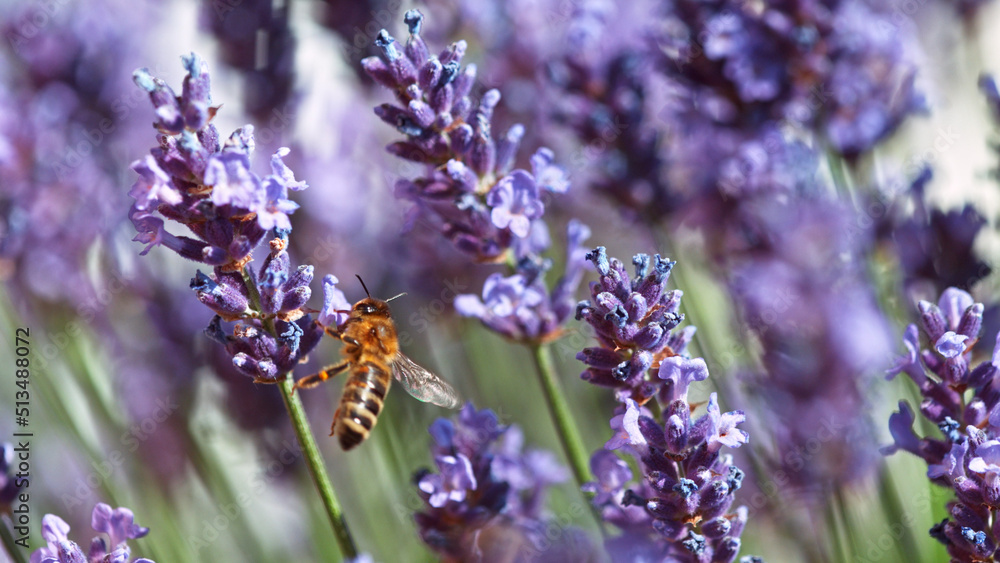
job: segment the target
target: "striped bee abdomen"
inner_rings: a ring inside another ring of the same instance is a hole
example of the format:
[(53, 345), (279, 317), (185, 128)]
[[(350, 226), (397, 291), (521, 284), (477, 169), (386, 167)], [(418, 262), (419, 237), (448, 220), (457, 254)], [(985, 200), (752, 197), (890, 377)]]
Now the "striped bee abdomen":
[(354, 448), (368, 438), (377, 421), (377, 417), (383, 406), (383, 402), (391, 381), (391, 376), (388, 367), (376, 362), (367, 362), (355, 364), (346, 383), (331, 433), (336, 435), (341, 446), (345, 451)]

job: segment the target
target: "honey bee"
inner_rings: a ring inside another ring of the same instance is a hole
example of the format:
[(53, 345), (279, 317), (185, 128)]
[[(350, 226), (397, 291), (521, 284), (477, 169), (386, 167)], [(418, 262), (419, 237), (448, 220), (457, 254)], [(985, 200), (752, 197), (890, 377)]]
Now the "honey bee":
[(392, 379), (389, 374), (401, 383), (408, 393), (419, 400), (448, 408), (455, 408), (461, 403), (458, 394), (447, 382), (416, 363), (400, 351), (396, 328), (387, 302), (399, 296), (383, 301), (372, 297), (359, 276), (367, 297), (354, 304), (349, 312), (349, 318), (339, 332), (336, 327), (324, 327), (325, 333), (344, 342), (344, 361), (326, 367), (318, 373), (302, 378), (295, 383), (294, 390), (311, 388), (350, 368), (350, 374), (345, 384), (343, 394), (335, 413), (330, 435), (336, 435), (342, 450), (350, 450), (367, 439), (376, 423)]

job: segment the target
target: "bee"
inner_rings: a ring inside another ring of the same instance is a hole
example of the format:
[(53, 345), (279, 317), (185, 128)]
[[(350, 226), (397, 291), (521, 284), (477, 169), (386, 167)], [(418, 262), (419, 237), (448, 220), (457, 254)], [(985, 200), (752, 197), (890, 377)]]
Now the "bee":
[(339, 331), (334, 327), (324, 327), (325, 333), (345, 343), (343, 362), (328, 366), (319, 372), (296, 381), (294, 390), (311, 388), (344, 371), (350, 370), (339, 405), (335, 413), (330, 435), (336, 435), (342, 450), (350, 450), (367, 439), (376, 423), (393, 377), (399, 381), (408, 393), (419, 400), (447, 408), (456, 408), (460, 403), (459, 396), (452, 386), (415, 362), (400, 351), (396, 328), (387, 302), (404, 294), (385, 301), (373, 298), (358, 275), (367, 297), (353, 304), (347, 321)]

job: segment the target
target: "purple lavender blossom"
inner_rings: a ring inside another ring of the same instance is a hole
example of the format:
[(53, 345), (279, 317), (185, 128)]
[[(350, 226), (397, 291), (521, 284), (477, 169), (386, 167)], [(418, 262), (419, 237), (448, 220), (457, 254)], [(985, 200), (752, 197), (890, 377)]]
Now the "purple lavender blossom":
[(825, 137), (839, 153), (850, 159), (868, 150), (897, 128), (906, 115), (923, 110), (923, 101), (913, 87), (914, 65), (907, 50), (914, 41), (910, 28), (892, 23), (890, 10), (859, 0), (849, 0), (829, 5), (812, 4), (795, 8), (775, 4), (760, 10), (734, 2), (699, 3), (688, 0), (671, 1), (666, 14), (670, 32), (660, 36), (661, 70), (684, 87), (683, 99), (689, 111), (730, 127), (751, 131), (768, 122), (786, 121), (802, 124)]
[[(482, 298), (476, 295), (464, 294), (457, 296), (455, 303), (456, 310), (460, 315), (479, 318), (488, 328), (511, 339), (524, 342), (543, 342), (559, 336), (562, 325), (572, 312), (575, 304), (574, 295), (582, 278), (585, 261), (583, 257), (582, 244), (590, 235), (590, 229), (578, 221), (572, 220), (567, 227), (567, 249), (566, 270), (550, 293), (545, 284), (544, 275), (549, 263), (539, 259), (538, 255), (548, 244), (547, 235), (541, 236), (542, 244), (535, 245), (529, 249), (518, 249), (517, 254), (524, 253), (514, 274), (507, 276), (497, 273), (491, 274), (483, 285)], [(536, 234), (544, 232), (544, 223), (535, 223)]]
[[(925, 167), (910, 184), (907, 198), (895, 203), (878, 227), (877, 237), (891, 244), (899, 260), (908, 293), (917, 293), (929, 285), (937, 295), (948, 287), (970, 287), (991, 273), (992, 269), (975, 251), (975, 242), (987, 221), (973, 205), (946, 211), (932, 207), (926, 196), (926, 187), (932, 178), (932, 170)], [(903, 212), (907, 200), (912, 201), (913, 212)]]
[[(576, 7), (573, 16), (581, 21), (589, 41), (568, 41), (568, 53), (549, 67), (555, 122), (566, 124), (585, 145), (587, 157), (580, 175), (600, 192), (614, 200), (627, 212), (651, 223), (677, 213), (686, 220), (693, 215), (692, 205), (708, 198), (713, 207), (733, 207), (730, 185), (736, 164), (742, 176), (755, 177), (753, 166), (745, 168), (741, 153), (753, 148), (758, 163), (780, 155), (783, 148), (772, 140), (773, 132), (791, 127), (804, 130), (847, 160), (854, 160), (895, 132), (907, 117), (925, 110), (924, 100), (914, 87), (916, 42), (912, 27), (897, 21), (890, 7), (865, 1), (769, 3), (761, 6), (729, 1), (672, 0), (645, 17), (646, 25), (630, 34), (656, 40), (643, 43), (621, 38), (615, 15), (590, 13), (587, 3)], [(700, 211), (717, 219), (718, 209)]]
[(469, 95), (477, 74), (475, 65), (460, 66), (468, 44), (457, 41), (437, 56), (431, 55), (420, 33), (423, 15), (412, 9), (403, 17), (411, 32), (404, 48), (384, 29), (374, 41), (381, 50), (381, 57), (369, 57), (362, 61), (365, 71), (377, 82), (393, 91), (399, 105), (383, 104), (374, 110), (380, 118), (406, 136), (406, 140), (394, 143), (386, 149), (399, 157), (427, 165), (427, 175), (413, 180), (400, 180), (395, 187), (396, 196), (414, 202), (409, 223), (423, 217), (435, 224), (438, 230), (459, 249), (481, 262), (498, 261), (518, 239), (529, 236), (532, 223), (544, 213), (543, 191), (564, 192), (567, 186), (564, 175), (551, 162), (550, 152), (536, 153), (535, 172), (540, 176), (512, 167), (525, 129), (520, 125), (512, 126), (502, 138), (494, 139), (492, 132), (492, 115), (501, 98), (498, 90), (487, 91), (475, 108)]
[[(144, 254), (155, 246), (162, 245), (189, 259), (220, 267), (224, 271), (237, 271), (250, 260), (252, 251), (271, 228), (290, 229), (288, 216), (298, 206), (287, 200), (287, 189), (302, 190), (306, 185), (294, 180), (281, 160), (288, 149), (280, 149), (272, 159), (273, 174), (263, 179), (250, 171), (250, 155), (254, 146), (252, 125), (238, 130), (221, 146), (217, 129), (209, 122), (216, 111), (211, 105), (208, 73), (202, 60), (193, 54), (183, 60), (188, 71), (182, 97), (177, 97), (167, 85), (142, 68), (134, 73), (136, 84), (148, 92), (157, 114), (156, 125), (161, 132), (160, 146), (151, 150), (152, 158), (135, 162), (132, 167), (141, 175), (129, 193), (137, 200), (129, 214), (139, 234), (135, 240), (147, 243)], [(154, 212), (187, 226), (197, 237), (175, 236), (166, 231), (165, 224)]]
[[(727, 255), (725, 266), (729, 273), (729, 291), (739, 308), (746, 331), (760, 342), (762, 368), (744, 376), (756, 402), (762, 406), (760, 415), (771, 432), (775, 451), (769, 462), (789, 476), (791, 486), (804, 495), (819, 497), (828, 486), (853, 482), (869, 474), (876, 464), (875, 445), (864, 415), (868, 404), (864, 391), (874, 366), (882, 365), (890, 353), (888, 327), (865, 276), (860, 256), (868, 243), (868, 231), (857, 228), (853, 213), (833, 200), (802, 196), (785, 201), (760, 198), (742, 212), (747, 224), (754, 226), (753, 237), (741, 237), (747, 248)], [(801, 462), (802, 452), (816, 436), (832, 435), (806, 464)]]
[[(290, 223), (288, 215), (299, 206), (287, 199), (289, 191), (307, 188), (282, 161), (289, 149), (281, 148), (271, 157), (271, 174), (262, 179), (250, 170), (250, 157), (254, 144), (251, 125), (238, 130), (223, 145), (211, 120), (217, 110), (212, 106), (209, 76), (203, 62), (194, 53), (183, 60), (188, 71), (181, 96), (177, 96), (163, 81), (153, 77), (143, 68), (134, 73), (135, 83), (148, 92), (155, 109), (160, 145), (145, 159), (132, 164), (140, 176), (130, 192), (135, 201), (129, 214), (139, 234), (135, 240), (148, 244), (141, 254), (146, 254), (155, 246), (162, 245), (187, 258), (213, 266), (212, 274), (198, 273), (190, 284), (201, 302), (217, 313), (206, 334), (224, 345), (235, 367), (242, 373), (261, 383), (276, 383), (316, 346), (323, 332), (302, 309), (311, 295), (312, 266), (292, 267), (287, 251)], [(253, 251), (271, 229), (277, 235), (269, 243), (270, 250), (255, 277), (249, 264)], [(166, 222), (154, 213), (185, 226), (198, 238), (171, 235), (166, 229)], [(223, 329), (222, 321), (236, 321), (230, 332)], [(252, 293), (259, 297), (259, 310), (253, 309)], [(265, 329), (265, 322), (273, 322), (274, 334)]]
[(131, 539), (143, 538), (150, 530), (135, 524), (133, 514), (130, 509), (122, 507), (115, 509), (104, 503), (98, 503), (93, 510), (91, 524), (94, 530), (108, 537), (99, 535), (93, 538), (86, 554), (78, 544), (68, 539), (69, 525), (59, 517), (52, 514), (46, 514), (42, 521), (42, 536), (48, 545), (33, 552), (30, 559), (31, 563), (130, 563), (155, 563), (145, 558), (131, 560), (130, 548), (126, 542)]
[(535, 450), (522, 451), (523, 437), (517, 427), (501, 425), (493, 412), (487, 409), (477, 411), (470, 403), (460, 411), (457, 420), (438, 418), (429, 429), (434, 441), (431, 449), (438, 472), (423, 470), (414, 477), (418, 492), (428, 505), (415, 516), (421, 538), (430, 548), (447, 560), (506, 560), (527, 561), (592, 560), (591, 547), (583, 535), (572, 529), (566, 530), (558, 537), (552, 537), (548, 516), (544, 511), (544, 501), (547, 488), (568, 478), (568, 471), (557, 463), (552, 453)]
[[(282, 375), (290, 371), (318, 344), (324, 332), (301, 310), (312, 293), (309, 287), (313, 275), (311, 266), (301, 266), (293, 272), (281, 238), (272, 242), (272, 251), (265, 260), (256, 280), (262, 308), (252, 314), (238, 308), (246, 305), (245, 287), (239, 274), (216, 271), (215, 279), (200, 273), (190, 284), (201, 301), (215, 310), (217, 315), (206, 330), (206, 335), (223, 344), (232, 358), (233, 365), (242, 373), (259, 383), (278, 383)], [(274, 318), (277, 336), (272, 336), (258, 320), (249, 320), (261, 316)], [(222, 320), (242, 319), (233, 326), (230, 336), (223, 328)]]
[(649, 38), (663, 18), (658, 13), (660, 6), (650, 2), (639, 1), (615, 6), (602, 2), (581, 2), (553, 9), (566, 11), (567, 27), (562, 33), (558, 51), (544, 61), (546, 82), (541, 88), (547, 102), (545, 119), (570, 130), (581, 147), (572, 162), (583, 183), (613, 200), (626, 212), (652, 222), (675, 211), (687, 199), (670, 179), (670, 135), (662, 126), (663, 120), (654, 114), (669, 106), (663, 76), (655, 70), (657, 58), (651, 50)]
[(576, 357), (589, 366), (580, 377), (594, 384), (616, 389), (621, 400), (628, 398), (643, 404), (651, 398), (669, 391), (664, 382), (650, 376), (650, 370), (672, 365), (664, 362), (670, 358), (683, 355), (694, 333), (693, 327), (674, 332), (684, 317), (679, 311), (682, 292), (678, 290), (666, 291), (666, 282), (675, 263), (654, 255), (638, 254), (633, 257), (635, 277), (630, 277), (620, 260), (608, 257), (605, 247), (599, 246), (586, 256), (596, 267), (601, 279), (590, 284), (591, 299), (578, 303), (576, 315), (578, 320), (584, 320), (593, 327), (600, 345), (584, 349)]
[(979, 339), (982, 327), (983, 306), (962, 290), (950, 288), (943, 292), (937, 305), (925, 301), (919, 302), (920, 328), (927, 339), (927, 345), (921, 349), (916, 324), (907, 327), (904, 342), (908, 351), (887, 374), (888, 379), (905, 372), (917, 385), (924, 399), (920, 406), (920, 413), (939, 428), (942, 437), (919, 437), (914, 431), (915, 416), (908, 403), (900, 400), (900, 410), (890, 417), (889, 426), (894, 442), (882, 450), (886, 455), (904, 450), (924, 459), (928, 466), (928, 478), (934, 483), (955, 490), (956, 498), (948, 503), (949, 517), (932, 528), (931, 535), (943, 543), (954, 561), (978, 561), (990, 559), (998, 544), (997, 529), (988, 523), (988, 514), (1000, 506), (1000, 399), (995, 391), (1000, 360), (1000, 341), (995, 345), (992, 358), (972, 367), (972, 343)]
[[(746, 419), (742, 411), (721, 413), (715, 392), (711, 394), (706, 414), (692, 420), (693, 406), (687, 402), (687, 389), (690, 382), (703, 380), (709, 376), (704, 361), (671, 357), (663, 361), (659, 374), (667, 391), (657, 397), (664, 406), (661, 425), (649, 410), (627, 398), (610, 424), (615, 433), (604, 448), (591, 457), (591, 467), (597, 481), (585, 484), (584, 490), (594, 493), (593, 502), (604, 520), (622, 530), (622, 534), (607, 540), (606, 547), (613, 561), (660, 560), (701, 562), (706, 561), (734, 561), (740, 550), (740, 537), (748, 517), (747, 507), (732, 508), (735, 493), (741, 486), (745, 473), (733, 464), (732, 455), (720, 453), (722, 447), (737, 448), (749, 441), (749, 435), (736, 427)], [(633, 472), (612, 450), (625, 451), (635, 458), (642, 473), (640, 481), (631, 487)]]

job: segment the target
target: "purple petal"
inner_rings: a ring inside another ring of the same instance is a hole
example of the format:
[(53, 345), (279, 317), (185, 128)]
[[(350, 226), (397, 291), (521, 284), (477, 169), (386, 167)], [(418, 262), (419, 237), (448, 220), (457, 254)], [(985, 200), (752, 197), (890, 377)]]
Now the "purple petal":
[(324, 304), (318, 316), (318, 321), (322, 326), (338, 328), (342, 326), (348, 319), (351, 308), (351, 304), (347, 300), (343, 292), (336, 288), (336, 284), (340, 282), (337, 277), (332, 275), (328, 275), (323, 278), (324, 298)]
[(56, 543), (59, 541), (67, 539), (67, 535), (70, 530), (70, 526), (58, 516), (51, 514), (46, 514), (42, 520), (42, 536), (45, 541), (49, 543)]
[(133, 512), (129, 508), (122, 507), (112, 510), (110, 506), (104, 503), (98, 503), (93, 510), (91, 525), (95, 531), (107, 533), (110, 539), (110, 548), (115, 549), (129, 539), (139, 538), (148, 534), (149, 529), (135, 525)]
[(947, 475), (954, 481), (957, 477), (965, 477), (964, 464), (965, 455), (968, 450), (968, 442), (954, 443), (951, 449), (947, 455), (943, 458), (941, 464), (932, 464), (928, 465), (927, 477), (931, 479), (935, 479)]
[(706, 380), (709, 375), (706, 362), (701, 358), (688, 359), (678, 356), (673, 356), (662, 361), (658, 373), (660, 379), (672, 381), (670, 401), (680, 400), (687, 401), (688, 386), (693, 382)]
[(958, 328), (962, 316), (967, 309), (974, 304), (974, 300), (968, 292), (953, 287), (949, 287), (942, 292), (938, 305), (947, 322), (947, 326), (953, 330)]
[(745, 421), (744, 411), (734, 411), (721, 414), (717, 399), (717, 393), (713, 392), (710, 396), (707, 409), (712, 423), (712, 435), (708, 437), (709, 448), (714, 450), (713, 444), (717, 443), (732, 448), (738, 448), (741, 444), (749, 442), (749, 435), (735, 426)]
[(486, 306), (478, 296), (471, 294), (461, 294), (456, 296), (454, 303), (455, 310), (459, 314), (466, 317), (474, 317), (483, 319), (487, 312)]
[(969, 337), (964, 335), (959, 335), (952, 331), (948, 331), (939, 338), (935, 345), (935, 350), (940, 354), (946, 358), (953, 358), (963, 353), (966, 349), (965, 343)]
[(150, 155), (146, 155), (144, 159), (133, 162), (131, 168), (140, 175), (128, 194), (136, 200), (135, 207), (141, 211), (160, 204), (173, 205), (181, 204), (183, 198), (171, 182), (170, 176), (160, 168), (155, 159)]
[(913, 411), (905, 401), (899, 401), (899, 411), (890, 415), (889, 422), (889, 430), (895, 442), (891, 445), (881, 448), (881, 452), (885, 455), (890, 455), (901, 449), (920, 456), (920, 440), (913, 431), (913, 424), (915, 420)]

